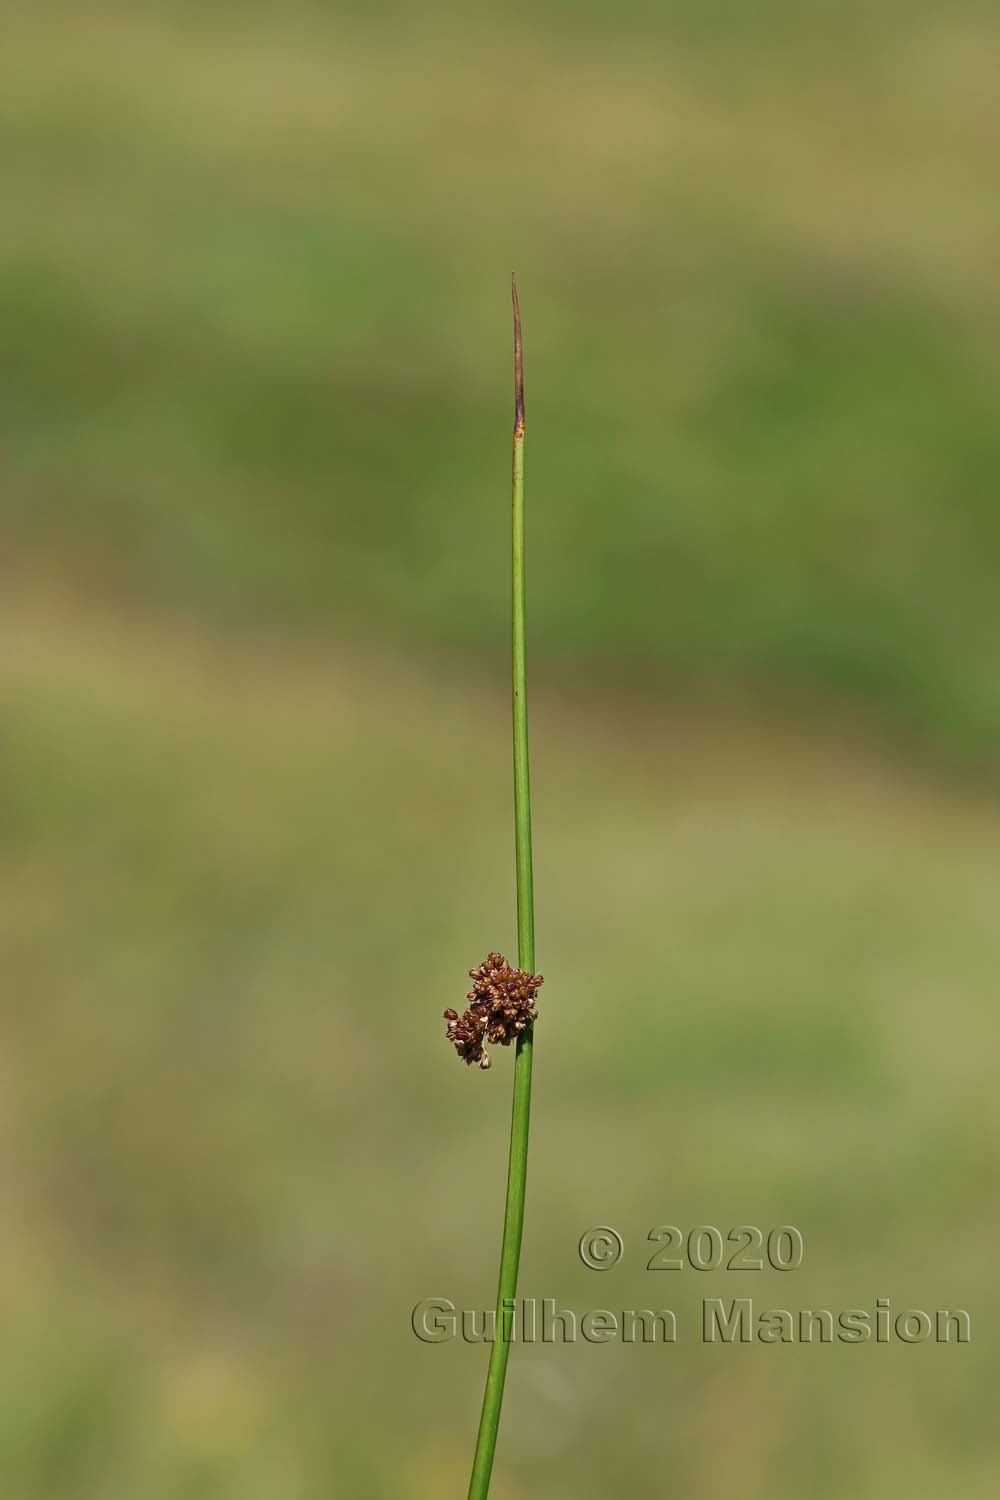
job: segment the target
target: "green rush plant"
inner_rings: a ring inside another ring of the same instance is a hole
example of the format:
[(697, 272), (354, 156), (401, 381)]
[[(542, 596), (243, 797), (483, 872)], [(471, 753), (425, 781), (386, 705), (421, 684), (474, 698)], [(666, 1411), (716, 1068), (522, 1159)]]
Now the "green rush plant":
[(497, 1298), (496, 1321), (468, 1494), (470, 1500), (484, 1500), (488, 1493), (501, 1412), (510, 1345), (509, 1310), (513, 1307), (516, 1294), (524, 1215), (532, 1076), (534, 993), (540, 980), (533, 975), (534, 959), (533, 880), (526, 689), (524, 479), (525, 418), (521, 326), (516, 280), (512, 275), (515, 404), (512, 457), (512, 690), (515, 852), (518, 961), (522, 975), (507, 981), (507, 989), (526, 978), (515, 991), (521, 998), (522, 1009), (516, 1039), (507, 1184)]

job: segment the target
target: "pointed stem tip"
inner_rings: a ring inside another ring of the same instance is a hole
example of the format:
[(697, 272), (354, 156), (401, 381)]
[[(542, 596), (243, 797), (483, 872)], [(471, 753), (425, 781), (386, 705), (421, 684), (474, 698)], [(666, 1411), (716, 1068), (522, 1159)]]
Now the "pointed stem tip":
[(512, 272), (512, 296), (514, 339), (514, 364), (515, 408), (514, 435), (515, 439), (523, 437), (525, 429), (525, 419), (523, 373), (521, 326), (519, 305), (516, 281), (516, 276)]

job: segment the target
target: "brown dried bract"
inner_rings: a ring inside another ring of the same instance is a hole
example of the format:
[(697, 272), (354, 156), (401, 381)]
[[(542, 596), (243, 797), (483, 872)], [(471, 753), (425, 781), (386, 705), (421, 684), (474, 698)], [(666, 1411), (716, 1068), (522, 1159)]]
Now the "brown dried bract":
[(525, 1031), (537, 1018), (536, 997), (544, 976), (530, 974), (510, 966), (502, 954), (490, 953), (480, 966), (469, 971), (474, 986), (466, 997), (471, 1003), (461, 1016), (452, 1008), (443, 1012), (447, 1023), (446, 1036), (467, 1064), (477, 1063), (483, 1070), (490, 1067), (490, 1058), (485, 1049), (485, 1042), (507, 1046)]

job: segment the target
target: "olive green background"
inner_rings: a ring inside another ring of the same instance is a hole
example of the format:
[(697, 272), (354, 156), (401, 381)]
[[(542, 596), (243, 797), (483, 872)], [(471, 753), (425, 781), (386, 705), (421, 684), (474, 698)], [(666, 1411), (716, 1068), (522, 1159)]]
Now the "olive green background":
[[(996, 1024), (1000, 601), (997, 15), (977, 0), (617, 4), (97, 4), (3, 7), (0, 70), (3, 205), (0, 217), (0, 935), (5, 1003), (0, 1041), (0, 1476), (11, 1500), (381, 1500), (464, 1495), (487, 1351), (414, 1339), (409, 1310), (423, 1296), (481, 1309), (495, 1294), (511, 1057), (483, 1076), (460, 1067), (441, 1035), (470, 965), (514, 941), (507, 661), (511, 267), (518, 269), (525, 326), (531, 695), (541, 1009), (522, 1289), (576, 1309), (674, 1306), (678, 1345), (515, 1348), (493, 1491), (498, 1500), (634, 1495), (985, 1499), (995, 1493)], [(700, 1298), (749, 1296), (764, 1307), (968, 1308), (971, 1344), (704, 1347), (697, 1333)], [(797, 1224), (806, 1256), (797, 1272), (646, 1272), (650, 1227)], [(625, 1259), (603, 1275), (581, 1266), (575, 1244), (595, 1223), (620, 1229)]]

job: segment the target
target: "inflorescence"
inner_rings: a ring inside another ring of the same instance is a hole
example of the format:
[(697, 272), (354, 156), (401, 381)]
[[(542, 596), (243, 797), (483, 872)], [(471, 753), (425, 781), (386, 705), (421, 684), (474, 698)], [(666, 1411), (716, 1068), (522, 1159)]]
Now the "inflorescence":
[(459, 1056), (469, 1065), (476, 1063), (483, 1069), (490, 1068), (491, 1060), (483, 1044), (487, 1042), (508, 1046), (537, 1019), (536, 998), (544, 977), (510, 967), (503, 955), (491, 952), (480, 966), (469, 971), (474, 986), (466, 997), (471, 1003), (460, 1017), (455, 1009), (444, 1010), (448, 1040), (454, 1045)]

